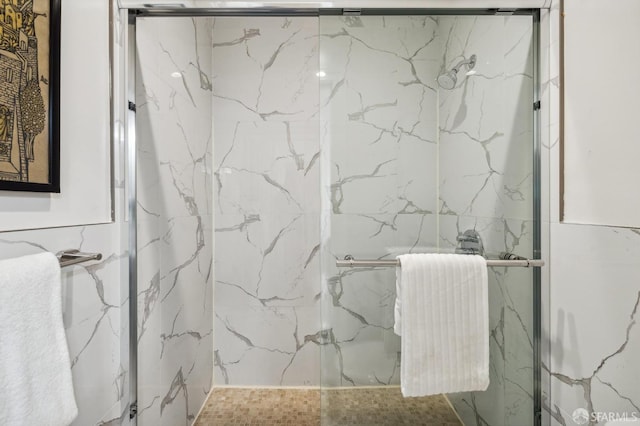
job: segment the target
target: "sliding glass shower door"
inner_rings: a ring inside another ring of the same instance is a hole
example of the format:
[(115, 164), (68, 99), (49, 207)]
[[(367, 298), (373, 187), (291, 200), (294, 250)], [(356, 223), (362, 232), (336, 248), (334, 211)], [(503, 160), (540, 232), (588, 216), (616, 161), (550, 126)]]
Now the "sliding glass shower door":
[[(322, 352), (323, 424), (344, 424), (345, 412), (355, 405), (353, 394), (330, 390), (343, 387), (380, 387), (376, 399), (394, 398), (400, 379), (400, 338), (394, 334), (395, 267), (338, 268), (335, 261), (349, 255), (357, 259), (393, 259), (401, 253), (455, 252), (466, 230), (477, 232), (488, 258), (507, 252), (532, 258), (534, 249), (534, 24), (532, 15), (519, 16), (320, 16), (320, 118), (322, 185), (322, 327), (325, 339)], [(534, 367), (534, 281), (531, 269), (493, 267), (489, 269), (490, 315), (490, 386), (486, 392), (452, 394), (448, 397), (465, 424), (518, 425), (533, 424)], [(371, 419), (385, 414), (370, 408)], [(397, 417), (399, 424), (411, 418)]]
[(446, 395), (456, 411), (451, 418), (438, 418), (438, 407), (448, 409), (447, 400), (400, 397), (401, 340), (394, 332), (395, 267), (338, 268), (335, 261), (346, 258), (390, 260), (403, 253), (452, 252), (481, 246), (489, 259), (506, 252), (530, 258), (538, 254), (535, 155), (535, 23), (532, 14), (506, 16), (480, 15), (373, 15), (364, 9), (360, 15), (276, 16), (247, 16), (235, 10), (224, 16), (175, 17), (146, 15), (136, 17), (137, 197), (132, 213), (137, 221), (137, 278), (138, 424), (192, 424), (209, 391), (230, 388), (309, 391), (308, 404), (322, 404), (322, 425), (407, 424), (415, 421), (456, 422), (456, 412), (466, 425), (534, 425), (536, 329), (536, 278), (530, 268), (489, 267), (490, 349), (490, 385), (488, 391)]

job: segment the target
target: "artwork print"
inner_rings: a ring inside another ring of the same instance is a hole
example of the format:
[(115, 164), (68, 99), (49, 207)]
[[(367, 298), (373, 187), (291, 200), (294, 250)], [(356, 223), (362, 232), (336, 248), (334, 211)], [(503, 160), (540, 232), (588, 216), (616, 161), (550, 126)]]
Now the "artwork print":
[(58, 71), (59, 57), (59, 0), (0, 0), (0, 190), (59, 192), (59, 113), (58, 109), (59, 87)]

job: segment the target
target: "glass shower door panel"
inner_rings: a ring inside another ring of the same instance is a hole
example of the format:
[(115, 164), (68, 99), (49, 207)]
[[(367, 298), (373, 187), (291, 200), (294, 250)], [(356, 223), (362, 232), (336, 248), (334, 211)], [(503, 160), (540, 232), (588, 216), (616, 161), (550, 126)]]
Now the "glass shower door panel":
[[(533, 101), (533, 20), (531, 16), (439, 17), (439, 32), (448, 36), (444, 42), (441, 66), (445, 72), (464, 58), (476, 55), (476, 63), (473, 69), (463, 66), (458, 70), (456, 86), (449, 90), (439, 87), (439, 244), (442, 251), (454, 250), (457, 235), (472, 228), (480, 234), (488, 257), (495, 257), (503, 251), (527, 257), (533, 257), (534, 224), (533, 207)], [(533, 424), (533, 274), (529, 268), (489, 268), (490, 386), (485, 392), (452, 394), (448, 397), (465, 424), (514, 425)]]
[(401, 17), (362, 16), (358, 17), (320, 17), (320, 64), (322, 197), (323, 325), (325, 343), (322, 347), (323, 422), (327, 424), (343, 424), (351, 394), (334, 389), (347, 387), (399, 385), (400, 338), (393, 332), (393, 310), (395, 294), (395, 268), (337, 269), (334, 262), (351, 253), (355, 258), (392, 259), (399, 253), (433, 251), (437, 241), (436, 225), (437, 193), (437, 93), (429, 76), (437, 73), (441, 50), (435, 35), (438, 23), (429, 17)]
[[(506, 251), (529, 257), (533, 256), (533, 21), (531, 16), (324, 16), (320, 18), (320, 61), (322, 204), (323, 339), (322, 351), (323, 421), (327, 424), (339, 423), (349, 402), (334, 387), (397, 386), (400, 382), (400, 338), (393, 333), (393, 307), (395, 296), (395, 272), (393, 268), (336, 268), (335, 261), (349, 254), (361, 259), (393, 259), (397, 254), (415, 252), (454, 252), (458, 235), (471, 228), (479, 233), (490, 258)], [(486, 392), (452, 394), (448, 396), (465, 424), (533, 424), (533, 278), (530, 269), (489, 268), (491, 385)], [(475, 55), (474, 66), (456, 66)]]

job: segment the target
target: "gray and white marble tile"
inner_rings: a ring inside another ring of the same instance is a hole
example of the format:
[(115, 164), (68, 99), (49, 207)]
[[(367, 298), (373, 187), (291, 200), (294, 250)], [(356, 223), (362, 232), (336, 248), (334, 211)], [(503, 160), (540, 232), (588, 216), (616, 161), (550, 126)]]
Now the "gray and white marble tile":
[[(433, 79), (428, 83), (420, 80), (415, 62), (424, 58), (438, 45), (434, 34), (436, 25), (429, 18), (359, 17), (356, 21), (339, 17), (328, 17), (321, 21), (320, 37), (321, 55), (320, 67), (325, 75), (321, 81), (321, 127), (328, 129), (323, 134), (323, 149), (327, 149), (331, 172), (331, 209), (334, 214), (347, 213), (376, 214), (401, 212), (406, 208), (434, 212), (436, 205), (435, 191), (436, 161), (436, 92), (433, 88)], [(420, 167), (411, 167), (413, 159), (421, 156), (423, 162)]]
[(213, 20), (213, 64), (215, 72), (213, 79), (214, 109), (219, 116), (215, 119), (223, 121), (306, 121), (317, 113), (317, 63), (318, 59), (317, 18), (292, 18), (286, 17), (250, 18), (218, 17)]
[[(213, 23), (213, 92), (215, 232), (215, 383), (223, 385), (319, 385), (319, 345), (306, 337), (316, 335), (320, 329), (318, 302), (320, 291), (320, 177), (319, 160), (320, 154), (318, 110), (318, 37), (317, 18), (244, 18), (216, 17)], [(266, 364), (273, 367), (266, 370), (262, 367)]]
[(640, 332), (637, 323), (640, 301), (640, 288), (637, 283), (640, 276), (640, 269), (635, 261), (639, 253), (640, 231), (632, 229), (582, 225), (552, 224), (551, 228), (555, 254), (552, 263), (551, 278), (556, 285), (552, 288), (551, 322), (556, 326), (548, 332), (552, 349), (548, 371), (551, 379), (549, 409), (554, 425), (569, 422), (574, 411), (579, 408), (586, 409), (592, 415), (611, 412), (629, 418), (640, 413), (640, 394), (637, 387), (640, 373), (634, 362), (640, 351)]
[(212, 134), (211, 119), (213, 98), (211, 65), (212, 19), (140, 19), (137, 24), (138, 78), (137, 111), (138, 169), (138, 389), (138, 424), (191, 425), (212, 386), (213, 352), (213, 191)]
[(440, 90), (440, 171), (440, 191), (441, 207), (456, 214), (527, 219), (532, 218), (533, 158), (533, 96), (532, 17), (459, 17), (443, 24), (443, 29), (449, 28), (446, 45), (447, 59), (453, 63), (472, 54), (477, 56), (476, 66), (466, 76), (464, 70), (458, 73), (458, 84), (454, 90)]
[[(215, 380), (218, 385), (268, 386), (291, 385), (308, 386), (317, 385), (319, 381), (319, 342), (316, 336), (319, 332), (317, 320), (319, 313), (318, 307), (277, 307), (257, 306), (223, 307), (217, 306), (215, 328), (216, 342), (215, 355)], [(221, 346), (218, 341), (226, 343)]]
[(316, 121), (244, 122), (218, 121), (216, 115), (215, 122), (215, 159), (216, 209), (217, 215), (269, 213), (292, 213), (299, 214), (317, 212), (319, 208), (317, 193), (319, 174), (317, 159), (319, 155), (318, 132), (318, 125)]

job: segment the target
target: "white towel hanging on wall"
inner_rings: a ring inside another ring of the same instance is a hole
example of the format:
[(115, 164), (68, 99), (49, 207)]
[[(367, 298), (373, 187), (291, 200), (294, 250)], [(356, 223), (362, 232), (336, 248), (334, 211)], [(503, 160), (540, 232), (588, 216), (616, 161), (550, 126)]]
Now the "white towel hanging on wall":
[(67, 426), (74, 420), (78, 412), (74, 396), (69, 355), (62, 317), (60, 268), (58, 259), (50, 252), (0, 261), (0, 424), (4, 426)]

